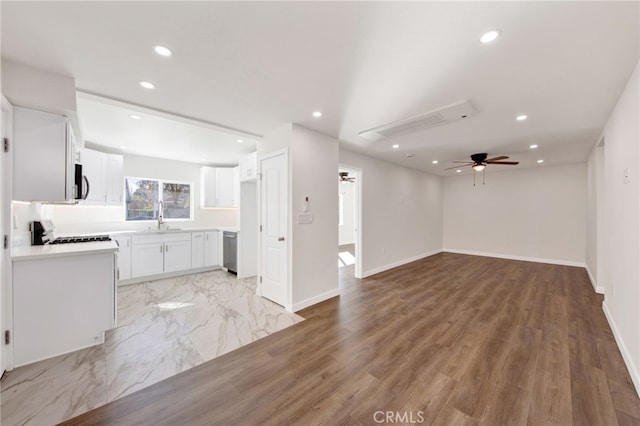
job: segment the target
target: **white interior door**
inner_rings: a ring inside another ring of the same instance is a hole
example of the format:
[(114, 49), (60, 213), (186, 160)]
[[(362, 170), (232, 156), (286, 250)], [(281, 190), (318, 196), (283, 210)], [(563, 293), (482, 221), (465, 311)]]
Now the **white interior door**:
[(287, 215), (288, 198), (287, 185), (288, 174), (287, 165), (287, 155), (286, 152), (260, 159), (261, 169), (260, 193), (261, 207), (261, 223), (262, 227), (261, 240), (261, 295), (286, 308), (290, 308), (289, 297), (289, 284), (287, 274), (287, 254), (288, 250)]

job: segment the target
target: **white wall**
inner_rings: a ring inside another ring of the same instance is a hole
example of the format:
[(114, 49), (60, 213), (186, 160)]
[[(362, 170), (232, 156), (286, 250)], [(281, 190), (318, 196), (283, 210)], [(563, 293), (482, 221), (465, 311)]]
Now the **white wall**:
[[(293, 255), (293, 306), (306, 306), (310, 302), (338, 295), (338, 199), (336, 195), (338, 190), (338, 140), (294, 124), (290, 149), (292, 196), (291, 200)], [(303, 201), (309, 197), (309, 210), (313, 215), (313, 224), (298, 224), (296, 220), (298, 214), (303, 211)]]
[(339, 245), (355, 244), (355, 183), (345, 182), (347, 183), (339, 183), (338, 188), (338, 193), (342, 196), (343, 212), (343, 224), (338, 226), (339, 238)]
[[(295, 311), (338, 295), (338, 228), (337, 221), (338, 201), (337, 197), (338, 149), (338, 140), (297, 125), (287, 124), (265, 136), (258, 144), (258, 157), (268, 153), (284, 149), (288, 149), (288, 242), (288, 276), (291, 293), (289, 306), (284, 307)], [(303, 208), (305, 197), (309, 197), (309, 212), (313, 214), (313, 224), (298, 224), (296, 218)]]
[(602, 237), (598, 235), (599, 223), (603, 222), (602, 206), (604, 203), (603, 195), (604, 177), (604, 146), (596, 146), (590, 155), (587, 164), (587, 189), (586, 244), (586, 253), (585, 258), (586, 268), (596, 292), (600, 293), (604, 293), (604, 287), (597, 285), (598, 275), (603, 272), (598, 266), (598, 262), (599, 258), (598, 253), (600, 240)]
[[(603, 232), (597, 231), (604, 241), (599, 245), (598, 274), (598, 286), (604, 287), (605, 293), (604, 309), (637, 390), (640, 394), (640, 214), (640, 107), (639, 102), (640, 88), (639, 61), (607, 123), (604, 130), (604, 215)], [(625, 184), (622, 173), (625, 169), (629, 170), (630, 181)], [(589, 233), (595, 232), (590, 228)]]
[[(197, 164), (125, 154), (124, 159), (124, 176), (170, 179), (193, 184), (192, 190), (194, 195), (194, 220), (174, 222), (176, 227), (237, 227), (238, 213), (237, 209), (200, 209), (200, 165)], [(43, 215), (54, 219), (59, 233), (73, 233), (107, 232), (119, 230), (144, 229), (154, 224), (147, 222), (124, 222), (124, 206), (49, 205), (43, 207)], [(21, 228), (29, 225), (19, 219)]]
[(258, 230), (258, 223), (257, 184), (254, 180), (253, 182), (242, 182), (240, 189), (240, 219), (239, 223), (240, 231), (239, 235), (240, 245), (238, 249), (239, 260), (238, 269), (238, 278), (253, 277), (257, 275), (258, 267), (258, 241), (259, 237)]
[(442, 249), (442, 178), (382, 161), (365, 155), (342, 149), (340, 149), (340, 163), (362, 169), (362, 217), (361, 230), (362, 244), (361, 251), (363, 276), (367, 276), (432, 254)]
[(476, 184), (474, 188), (471, 175), (457, 175), (444, 178), (444, 250), (533, 260), (574, 265), (584, 265), (586, 221), (586, 164), (576, 164), (564, 166), (514, 170), (486, 173), (486, 185)]

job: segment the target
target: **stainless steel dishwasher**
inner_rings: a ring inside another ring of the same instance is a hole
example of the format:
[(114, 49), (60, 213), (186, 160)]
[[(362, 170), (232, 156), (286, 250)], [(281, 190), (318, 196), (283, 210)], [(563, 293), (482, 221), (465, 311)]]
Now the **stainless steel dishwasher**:
[(231, 273), (237, 274), (237, 233), (230, 231), (223, 231), (223, 267), (227, 269)]

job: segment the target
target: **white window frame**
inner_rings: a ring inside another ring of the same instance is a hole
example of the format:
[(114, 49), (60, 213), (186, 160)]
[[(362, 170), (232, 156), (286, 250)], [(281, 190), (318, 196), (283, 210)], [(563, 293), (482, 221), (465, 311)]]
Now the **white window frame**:
[(189, 211), (190, 215), (189, 218), (163, 218), (163, 222), (185, 222), (194, 220), (194, 188), (195, 186), (193, 182), (182, 181), (171, 179), (154, 178), (130, 176), (124, 176), (124, 188), (125, 195), (123, 198), (123, 218), (126, 223), (156, 223), (158, 219), (134, 220), (127, 219), (127, 202), (126, 191), (127, 179), (157, 181), (158, 183), (158, 200), (164, 203), (163, 196), (163, 184), (167, 183), (174, 184), (189, 185)]

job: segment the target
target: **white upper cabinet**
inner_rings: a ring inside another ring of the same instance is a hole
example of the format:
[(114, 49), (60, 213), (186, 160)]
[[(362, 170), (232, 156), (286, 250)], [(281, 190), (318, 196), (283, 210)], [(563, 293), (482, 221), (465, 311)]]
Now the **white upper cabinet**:
[(83, 168), (83, 175), (86, 177), (85, 184), (89, 181), (87, 187), (83, 189), (87, 195), (82, 204), (118, 205), (122, 205), (124, 188), (123, 175), (123, 156), (114, 154), (108, 154), (101, 152), (88, 149), (85, 149), (80, 152), (80, 158)]
[(239, 168), (225, 167), (201, 167), (201, 190), (200, 203), (201, 207), (239, 207)]
[(15, 107), (13, 111), (14, 121), (13, 126), (14, 140), (12, 145), (13, 155), (13, 199), (23, 201), (38, 201), (67, 202), (74, 201), (75, 197), (74, 175), (75, 171), (74, 158), (75, 150), (72, 134), (66, 117), (60, 115), (19, 107)]
[(216, 168), (215, 193), (216, 191), (216, 206), (221, 207), (234, 207), (234, 168)]
[(107, 166), (106, 157), (104, 153), (88, 149), (80, 150), (80, 161), (82, 165), (82, 171), (85, 179), (84, 183), (85, 187), (82, 189), (86, 192), (82, 196), (84, 204), (102, 204), (106, 203), (106, 170)]
[(252, 181), (256, 180), (257, 176), (257, 152), (254, 152), (240, 159), (240, 165), (239, 163), (240, 171), (240, 182), (248, 181)]
[(124, 187), (124, 174), (123, 170), (124, 160), (122, 155), (111, 154), (107, 154), (107, 173), (106, 177), (107, 191), (107, 204), (112, 205), (122, 205), (123, 201)]

